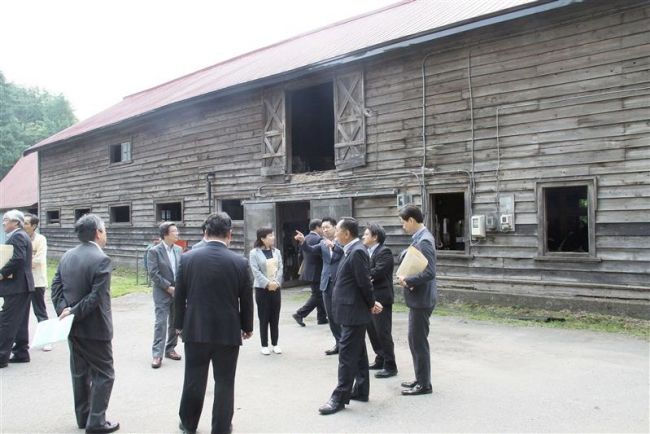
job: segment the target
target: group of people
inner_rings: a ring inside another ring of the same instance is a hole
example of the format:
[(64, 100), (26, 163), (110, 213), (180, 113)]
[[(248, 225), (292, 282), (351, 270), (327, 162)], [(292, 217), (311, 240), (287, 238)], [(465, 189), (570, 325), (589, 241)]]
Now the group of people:
[[(278, 344), (283, 263), (281, 253), (275, 246), (275, 234), (271, 228), (259, 228), (248, 260), (228, 248), (232, 239), (232, 221), (225, 212), (208, 215), (202, 226), (203, 240), (185, 253), (175, 244), (179, 235), (177, 225), (167, 221), (159, 226), (161, 242), (147, 253), (148, 270), (153, 286), (155, 320), (151, 367), (159, 369), (164, 358), (180, 361), (181, 357), (175, 350), (180, 335), (183, 339), (185, 360), (184, 379), (179, 411), (179, 428), (184, 432), (196, 432), (205, 396), (209, 366), (213, 367), (215, 390), (212, 412), (212, 433), (223, 433), (232, 431), (235, 375), (240, 345), (253, 334), (253, 299), (257, 304), (262, 355), (283, 353)], [(376, 378), (387, 378), (397, 374), (392, 333), (393, 286), (396, 282), (404, 288), (404, 297), (409, 310), (408, 340), (415, 372), (415, 380), (402, 383), (402, 395), (431, 394), (431, 371), (428, 339), (429, 319), (436, 302), (434, 239), (424, 225), (422, 212), (415, 206), (409, 205), (398, 211), (403, 229), (414, 237), (412, 244), (427, 258), (428, 266), (415, 276), (393, 276), (393, 254), (385, 244), (386, 233), (379, 224), (369, 224), (362, 233), (355, 218), (311, 220), (309, 234), (295, 233), (303, 255), (302, 279), (311, 282), (310, 300), (292, 316), (299, 325), (305, 326), (303, 319), (316, 308), (319, 324), (328, 323), (336, 344), (325, 352), (339, 357), (338, 382), (329, 399), (318, 411), (324, 415), (336, 413), (352, 400), (367, 401), (369, 396), (369, 369), (377, 369)], [(75, 231), (81, 244), (63, 254), (51, 286), (53, 304), (59, 318), (75, 315), (69, 338), (70, 360), (77, 425), (91, 433), (107, 433), (119, 430), (119, 423), (107, 421), (105, 416), (114, 380), (112, 341), (113, 332), (110, 293), (111, 259), (102, 251), (107, 241), (105, 224), (97, 215), (87, 214), (75, 222)], [(30, 299), (35, 287), (32, 269), (32, 243), (24, 229), (25, 219), (19, 211), (4, 214), (3, 225), (14, 255), (0, 271), (0, 293), (5, 299), (0, 318), (0, 367), (16, 359), (29, 359), (27, 325)], [(367, 333), (376, 356), (373, 364), (369, 365), (365, 342)]]

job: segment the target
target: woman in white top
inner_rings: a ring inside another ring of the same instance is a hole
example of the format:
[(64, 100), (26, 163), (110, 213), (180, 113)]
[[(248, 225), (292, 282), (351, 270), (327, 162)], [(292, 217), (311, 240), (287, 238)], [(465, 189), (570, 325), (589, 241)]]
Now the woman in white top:
[(281, 354), (282, 350), (278, 345), (278, 330), (281, 301), (280, 289), (282, 282), (283, 271), (282, 256), (279, 250), (274, 247), (275, 241), (275, 236), (271, 228), (259, 228), (257, 232), (256, 240), (249, 256), (249, 260), (254, 279), (255, 295), (260, 326), (261, 353), (268, 356), (270, 352), (268, 341), (268, 331), (270, 327), (271, 343), (274, 353)]

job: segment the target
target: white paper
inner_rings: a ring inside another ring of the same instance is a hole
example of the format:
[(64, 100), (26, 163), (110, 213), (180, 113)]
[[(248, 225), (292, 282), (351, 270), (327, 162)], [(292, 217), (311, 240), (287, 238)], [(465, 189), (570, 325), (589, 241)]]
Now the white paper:
[(73, 321), (74, 315), (70, 314), (60, 321), (58, 317), (40, 322), (38, 323), (31, 347), (37, 347), (56, 342), (67, 340)]

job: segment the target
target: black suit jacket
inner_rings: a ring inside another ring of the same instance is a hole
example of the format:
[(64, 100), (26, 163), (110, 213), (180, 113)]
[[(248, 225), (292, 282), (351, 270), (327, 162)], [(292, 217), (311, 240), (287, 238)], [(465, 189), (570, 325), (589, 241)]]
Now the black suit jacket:
[(393, 275), (394, 261), (391, 250), (382, 243), (374, 251), (370, 260), (370, 273), (372, 280), (375, 299), (383, 305), (393, 304), (394, 300)]
[[(9, 261), (0, 269), (0, 273), (4, 277), (0, 282), (0, 297), (34, 291), (34, 284), (32, 272), (32, 241), (23, 229), (17, 229), (6, 242), (7, 245), (13, 246), (13, 254)], [(8, 278), (11, 274), (12, 278)]]
[(175, 293), (175, 328), (182, 329), (183, 341), (197, 343), (214, 343), (224, 345), (242, 345), (241, 331), (253, 332), (253, 294), (247, 259), (231, 251), (221, 242), (210, 241), (203, 247), (183, 254), (177, 274)]
[(369, 323), (371, 319), (370, 309), (374, 306), (375, 301), (370, 278), (370, 259), (366, 249), (359, 240), (349, 250), (347, 254), (340, 262), (332, 295), (332, 309), (335, 322), (342, 325), (360, 325)]
[(301, 277), (302, 280), (313, 282), (320, 282), (321, 274), (323, 265), (320, 254), (317, 254), (304, 247), (309, 246), (316, 246), (323, 239), (319, 235), (313, 232), (308, 233), (306, 236), (301, 248), (303, 255), (303, 271)]
[(435, 307), (437, 298), (436, 273), (436, 260), (435, 241), (433, 235), (426, 229), (413, 238), (412, 245), (424, 255), (428, 262), (427, 268), (414, 276), (410, 276), (405, 279), (407, 286), (404, 290), (404, 296), (406, 304), (409, 308), (431, 309)]
[(82, 338), (108, 341), (112, 340), (113, 332), (110, 290), (111, 274), (111, 260), (98, 246), (92, 243), (83, 243), (66, 252), (62, 257), (51, 285), (52, 301), (58, 316), (67, 307), (71, 307), (71, 313), (75, 315), (70, 334)]

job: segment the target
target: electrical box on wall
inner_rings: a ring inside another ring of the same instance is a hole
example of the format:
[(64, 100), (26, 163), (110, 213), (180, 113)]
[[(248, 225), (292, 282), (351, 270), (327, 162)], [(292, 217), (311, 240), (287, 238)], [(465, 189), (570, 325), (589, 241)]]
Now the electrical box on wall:
[(492, 232), (497, 231), (497, 226), (498, 228), (496, 214), (487, 214), (486, 217), (486, 231)]
[(412, 197), (410, 194), (404, 193), (398, 193), (396, 197), (396, 205), (398, 209), (399, 209), (408, 204), (412, 202)]
[(486, 220), (485, 215), (475, 215), (471, 217), (471, 234), (472, 238), (485, 238), (486, 234)]
[(500, 230), (503, 232), (509, 232), (514, 231), (514, 222), (513, 215), (511, 214), (502, 214), (500, 218)]

